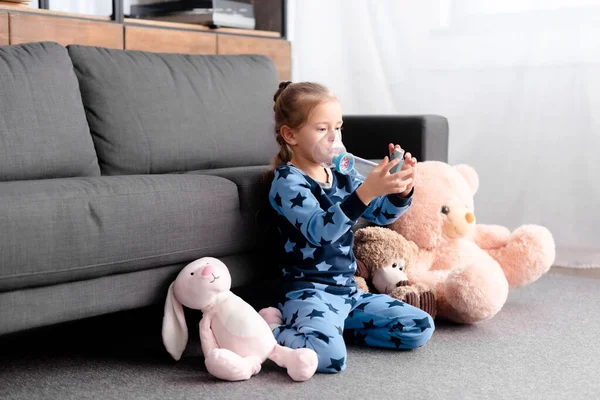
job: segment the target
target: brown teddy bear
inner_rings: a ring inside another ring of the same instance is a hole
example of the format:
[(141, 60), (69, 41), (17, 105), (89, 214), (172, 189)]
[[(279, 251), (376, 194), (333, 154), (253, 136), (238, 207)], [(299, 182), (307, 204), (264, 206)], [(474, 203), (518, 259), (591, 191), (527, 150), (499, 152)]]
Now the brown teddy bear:
[(388, 228), (374, 226), (360, 229), (355, 232), (354, 251), (357, 261), (357, 272), (355, 278), (358, 288), (369, 293), (373, 288), (377, 292), (390, 295), (392, 297), (421, 309), (429, 314), (434, 318), (436, 314), (436, 303), (434, 293), (422, 284), (411, 284), (408, 279), (407, 270), (410, 266), (412, 260), (416, 258), (419, 250), (416, 244), (407, 240), (403, 236)]

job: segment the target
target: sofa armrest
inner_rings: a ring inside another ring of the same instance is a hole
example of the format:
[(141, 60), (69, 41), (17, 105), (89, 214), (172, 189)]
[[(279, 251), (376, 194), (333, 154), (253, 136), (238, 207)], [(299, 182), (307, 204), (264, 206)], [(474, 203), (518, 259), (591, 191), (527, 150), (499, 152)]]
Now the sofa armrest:
[(417, 158), (418, 161), (434, 160), (448, 162), (448, 141), (449, 137), (448, 122), (445, 117), (434, 115), (408, 116), (381, 116), (353, 115), (344, 117), (344, 126), (342, 136), (344, 144), (349, 152), (366, 159), (380, 160), (387, 155), (387, 144), (392, 143), (397, 144)]

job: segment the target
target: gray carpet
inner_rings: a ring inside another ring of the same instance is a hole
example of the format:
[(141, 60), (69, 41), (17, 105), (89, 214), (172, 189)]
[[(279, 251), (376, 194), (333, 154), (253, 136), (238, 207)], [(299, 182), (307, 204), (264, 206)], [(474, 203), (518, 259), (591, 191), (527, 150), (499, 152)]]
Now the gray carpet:
[(168, 358), (160, 341), (160, 307), (86, 320), (0, 338), (0, 399), (234, 399), (304, 399), (348, 399), (355, 398), (392, 399), (410, 398), (427, 399), (555, 399), (568, 397), (576, 399), (600, 398), (600, 346), (599, 331), (600, 280), (560, 275), (547, 275), (533, 285), (513, 292), (501, 313), (491, 320), (474, 326), (459, 326), (439, 323), (431, 341), (423, 348), (406, 353), (353, 347), (349, 349), (347, 371), (336, 375), (318, 375), (308, 382), (300, 384), (292, 382), (283, 371), (270, 362), (265, 363), (262, 372), (247, 382), (232, 383), (217, 381), (209, 376), (203, 366), (197, 335), (193, 336), (183, 359), (176, 363)]

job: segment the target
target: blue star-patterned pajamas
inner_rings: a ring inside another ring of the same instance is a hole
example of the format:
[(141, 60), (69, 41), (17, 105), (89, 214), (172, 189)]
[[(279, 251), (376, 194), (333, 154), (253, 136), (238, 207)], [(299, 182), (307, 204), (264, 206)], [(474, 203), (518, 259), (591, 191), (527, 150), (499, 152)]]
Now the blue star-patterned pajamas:
[(271, 206), (276, 210), (280, 244), (280, 258), (283, 272), (281, 301), (279, 305), (285, 324), (273, 331), (280, 344), (293, 348), (309, 347), (315, 350), (319, 359), (318, 372), (339, 372), (345, 370), (346, 352), (344, 337), (356, 344), (397, 349), (410, 349), (420, 347), (428, 341), (434, 330), (433, 319), (423, 311), (385, 295), (364, 293), (357, 289), (353, 276), (356, 270), (356, 260), (352, 251), (353, 239), (352, 227), (360, 216), (379, 225), (387, 225), (396, 220), (410, 205), (413, 197), (405, 198), (398, 195), (379, 197), (366, 206), (355, 193), (361, 181), (328, 169), (329, 185), (318, 183), (288, 162), (277, 167), (269, 195)]

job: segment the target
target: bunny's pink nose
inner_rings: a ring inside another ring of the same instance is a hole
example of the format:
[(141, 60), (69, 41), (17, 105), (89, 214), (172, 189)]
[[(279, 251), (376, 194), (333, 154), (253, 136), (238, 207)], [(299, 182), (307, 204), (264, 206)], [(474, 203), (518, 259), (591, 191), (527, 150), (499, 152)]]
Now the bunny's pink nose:
[(210, 265), (207, 265), (203, 270), (201, 274), (203, 276), (207, 276), (212, 275), (213, 271), (214, 271), (214, 267)]

